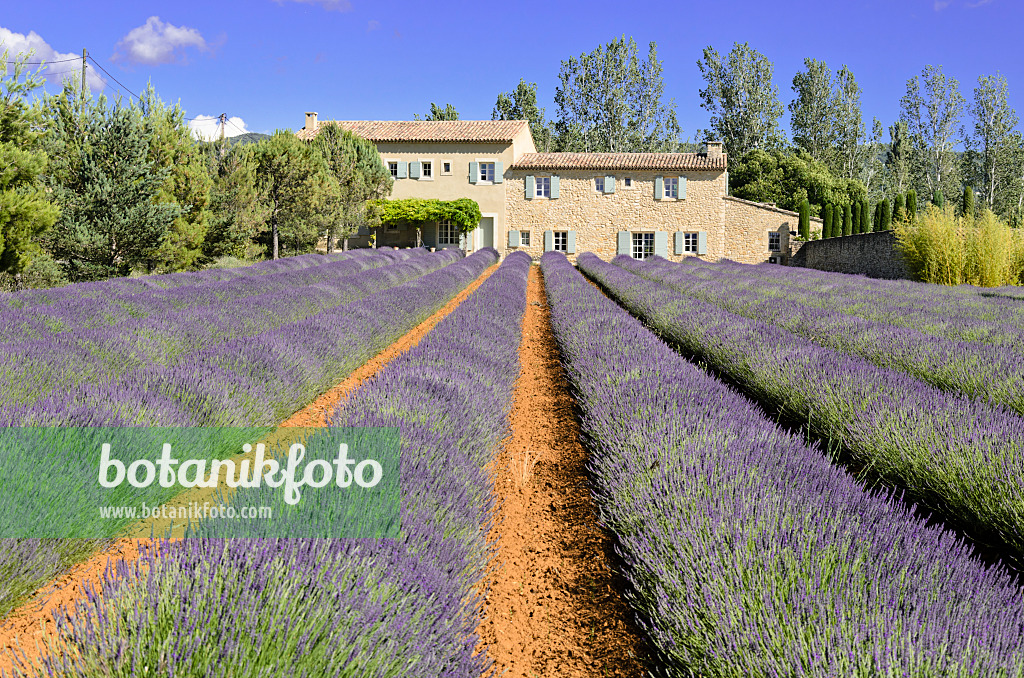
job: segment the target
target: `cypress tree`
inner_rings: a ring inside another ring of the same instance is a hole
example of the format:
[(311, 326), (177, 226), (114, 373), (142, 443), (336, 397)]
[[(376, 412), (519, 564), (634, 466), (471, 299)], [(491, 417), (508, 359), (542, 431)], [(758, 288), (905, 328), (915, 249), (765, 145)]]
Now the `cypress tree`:
[(877, 232), (881, 230), (881, 217), (882, 203), (880, 202), (875, 204), (875, 207), (873, 212), (872, 227), (872, 232)]
[(898, 222), (906, 219), (905, 198), (903, 194), (897, 194), (894, 203), (892, 217), (892, 221)]
[(846, 236), (853, 234), (853, 223), (852, 219), (853, 213), (853, 209), (852, 204), (848, 203), (843, 208), (843, 219), (842, 234)]
[(872, 232), (870, 203), (866, 199), (862, 200), (861, 213), (861, 233), (868, 233)]
[(843, 235), (843, 208), (839, 205), (833, 205), (833, 237), (839, 237)]
[(805, 198), (799, 203), (799, 234), (805, 241), (810, 239), (810, 206), (809, 201)]
[(887, 230), (891, 230), (892, 224), (892, 216), (888, 199), (884, 198), (880, 204), (881, 211), (880, 218), (880, 230), (886, 231)]
[(941, 210), (945, 207), (943, 192), (938, 188), (934, 193), (932, 203)]
[(823, 222), (822, 239), (833, 237), (832, 229), (833, 225), (833, 211), (831, 205), (826, 204), (823, 208), (822, 216)]
[(973, 218), (975, 213), (975, 200), (973, 187), (969, 186), (965, 186), (964, 191), (962, 205), (962, 216)]
[(906, 195), (906, 218), (911, 222), (916, 221), (917, 205), (917, 195), (915, 189), (910, 189)]
[(852, 223), (851, 234), (857, 234), (861, 233), (861, 214), (862, 206), (861, 201), (857, 200), (852, 205)]

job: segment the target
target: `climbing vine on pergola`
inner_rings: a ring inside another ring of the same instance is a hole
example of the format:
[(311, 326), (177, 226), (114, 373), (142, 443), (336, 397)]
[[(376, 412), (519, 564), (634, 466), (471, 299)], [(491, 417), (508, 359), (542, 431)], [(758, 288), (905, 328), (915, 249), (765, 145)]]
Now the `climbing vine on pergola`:
[(421, 241), (421, 229), (424, 224), (445, 221), (449, 221), (465, 234), (478, 226), (482, 216), (478, 203), (472, 199), (464, 198), (448, 201), (436, 199), (423, 199), (411, 198), (407, 199), (378, 201), (375, 207), (381, 221), (381, 226), (396, 225), (404, 223), (414, 224), (417, 230), (417, 246)]

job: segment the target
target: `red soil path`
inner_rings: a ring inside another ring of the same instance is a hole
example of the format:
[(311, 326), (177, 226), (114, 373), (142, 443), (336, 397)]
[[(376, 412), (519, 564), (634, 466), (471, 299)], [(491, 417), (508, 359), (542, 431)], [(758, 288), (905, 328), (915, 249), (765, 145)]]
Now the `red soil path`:
[[(75, 602), (84, 597), (87, 587), (97, 588), (108, 566), (121, 561), (134, 561), (140, 557), (140, 552), (150, 540), (122, 539), (116, 541), (111, 547), (78, 564), (35, 593), (29, 601), (0, 621), (0, 672), (11, 672), (16, 666), (12, 650), (16, 649), (31, 661), (36, 660), (46, 652), (47, 640), (53, 638), (55, 627), (52, 614), (62, 607), (72, 608)], [(342, 382), (282, 423), (281, 427), (309, 427), (325, 425), (326, 414), (364, 381), (379, 372), (387, 363), (418, 344), (427, 333), (458, 306), (498, 268), (494, 265), (486, 270), (473, 282), (442, 308), (351, 374)]]
[[(539, 267), (531, 267), (520, 354), (521, 366), (510, 415), (511, 435), (503, 441), (499, 455), (491, 470), (497, 502), (495, 526), (490, 535), (497, 546), (490, 570), (483, 620), (479, 628), (481, 647), (494, 661), (493, 675), (505, 678), (599, 676), (638, 677), (645, 675), (645, 645), (629, 619), (628, 609), (620, 593), (622, 585), (610, 568), (612, 541), (597, 523), (595, 507), (586, 484), (585, 452), (579, 441), (580, 432), (560, 363)], [(524, 482), (522, 461), (528, 453), (528, 464), (535, 461), (531, 477)]]

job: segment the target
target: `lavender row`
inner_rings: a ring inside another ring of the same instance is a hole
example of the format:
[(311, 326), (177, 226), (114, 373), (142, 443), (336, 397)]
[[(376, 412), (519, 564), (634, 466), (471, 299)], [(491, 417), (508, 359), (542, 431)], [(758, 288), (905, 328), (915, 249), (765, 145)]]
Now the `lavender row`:
[(1018, 567), (1024, 565), (1024, 419), (1007, 410), (939, 390), (901, 372), (880, 368), (862, 359), (827, 349), (779, 328), (729, 313), (714, 305), (687, 296), (667, 286), (644, 279), (588, 253), (577, 259), (581, 270), (604, 286), (629, 310), (683, 349), (742, 386), (751, 396), (843, 448), (851, 464), (866, 476), (908, 491), (910, 496), (985, 542), (990, 540)]
[[(29, 404), (55, 390), (75, 390), (86, 384), (117, 380), (153, 366), (169, 367), (204, 351), (215, 351), (219, 344), (267, 333), (297, 323), (436, 270), (462, 257), (458, 250), (447, 250), (372, 269), (366, 269), (311, 286), (301, 284), (255, 296), (123, 322), (108, 328), (78, 331), (0, 346), (0, 383), (5, 386), (0, 405), (15, 403)], [(363, 257), (362, 262), (385, 262), (389, 259)], [(321, 267), (347, 266), (348, 262)]]
[(939, 388), (958, 391), (990, 403), (1003, 405), (1019, 413), (1024, 413), (1024, 354), (989, 344), (944, 339), (907, 327), (900, 327), (798, 302), (789, 295), (778, 295), (760, 285), (756, 287), (738, 284), (732, 276), (698, 277), (690, 274), (690, 269), (657, 256), (642, 262), (627, 256), (618, 256), (611, 262), (643, 277), (665, 284), (688, 296), (708, 302), (734, 313), (785, 329), (827, 348), (859, 356), (881, 367), (903, 371)]
[[(491, 554), (487, 538), (493, 501), (485, 468), (506, 430), (512, 392), (519, 370), (519, 349), (529, 256), (516, 252), (475, 292), (416, 346), (366, 382), (331, 417), (331, 426), (396, 426), (401, 432), (402, 535), (395, 540), (235, 539), (192, 539), (162, 546), (162, 550), (104, 580), (101, 592), (79, 603), (70, 615), (57, 615), (58, 628), (74, 651), (48, 663), (45, 675), (84, 676), (100, 671), (120, 673), (142, 666), (156, 667), (161, 674), (218, 676), (283, 675), (390, 677), (482, 676), (489, 669), (485, 654), (476, 652), (481, 592), (477, 587)], [(314, 495), (324, 503), (297, 506), (293, 526), (301, 535), (309, 520), (324, 521), (345, 513), (345, 493)], [(254, 492), (234, 499), (244, 505), (268, 500)]]
[[(0, 409), (0, 426), (103, 426), (246, 427), (274, 426), (309, 403), (448, 302), (498, 259), (496, 250), (488, 249), (397, 287), (380, 291), (355, 303), (253, 338), (228, 342), (170, 368), (150, 368), (118, 381), (87, 385), (73, 392), (54, 392), (36, 403)], [(0, 451), (0, 475), (7, 479), (31, 478), (31, 484), (0, 496), (0, 516), (44, 515), (56, 525), (75, 525), (80, 534), (100, 534), (119, 527), (115, 521), (102, 521), (95, 507), (115, 504), (99, 487), (82, 479), (96, 478), (95, 460), (69, 456), (39, 460), (19, 447)], [(8, 574), (12, 596), (46, 582), (81, 553), (77, 540), (40, 542), (24, 539), (0, 550), (0, 573)], [(44, 496), (49, 497), (46, 507), (32, 504)], [(62, 488), (65, 496), (52, 498), (53, 488)], [(0, 610), (12, 602), (0, 595)], [(128, 504), (147, 498), (136, 494)], [(28, 552), (36, 552), (32, 560), (25, 560)]]
[(1008, 348), (1024, 354), (1024, 307), (1018, 301), (967, 288), (956, 288), (905, 281), (885, 281), (850, 275), (771, 265), (751, 265), (728, 262), (709, 263), (689, 258), (680, 267), (706, 280), (718, 280), (723, 277), (768, 297), (785, 297), (805, 304), (902, 327), (915, 328), (925, 333), (953, 340), (989, 343)]
[(1005, 571), (985, 568), (953, 534), (926, 525), (885, 494), (866, 491), (802, 439), (775, 426), (755, 405), (682, 358), (635, 319), (597, 291), (557, 252), (541, 259), (554, 331), (580, 409), (596, 497), (606, 526), (614, 531), (628, 586), (627, 598), (661, 658), (663, 675), (849, 676), (854, 675), (978, 676), (1019, 675), (1024, 669), (1019, 639), (1024, 627), (1022, 592)]

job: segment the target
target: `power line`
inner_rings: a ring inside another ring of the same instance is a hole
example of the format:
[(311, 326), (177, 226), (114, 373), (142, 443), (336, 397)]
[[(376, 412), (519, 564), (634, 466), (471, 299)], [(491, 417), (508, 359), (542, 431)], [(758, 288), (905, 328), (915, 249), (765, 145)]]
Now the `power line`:
[(247, 132), (240, 128), (229, 118), (226, 118), (226, 121), (230, 124), (237, 130), (238, 130), (240, 134), (246, 134)]
[(21, 62), (14, 60), (7, 60), (6, 63), (10, 65), (14, 65), (21, 63), (28, 65), (45, 65), (70, 62), (73, 61), (80, 61), (80, 57), (71, 57), (73, 58), (59, 60), (47, 61), (29, 61)]
[(87, 58), (105, 74), (133, 97), (141, 101), (141, 97), (136, 95), (113, 76), (89, 55)]

